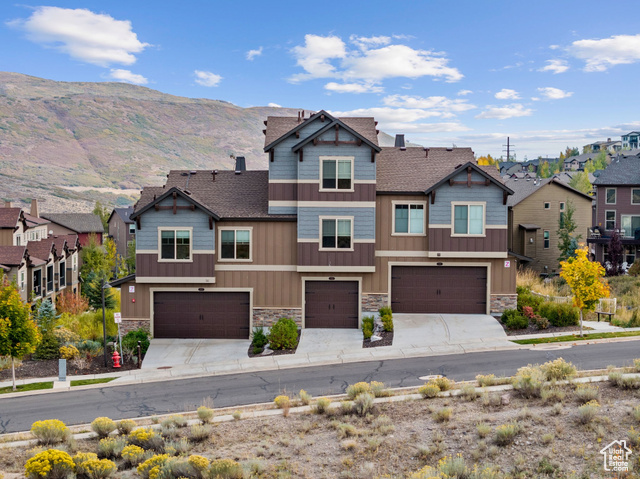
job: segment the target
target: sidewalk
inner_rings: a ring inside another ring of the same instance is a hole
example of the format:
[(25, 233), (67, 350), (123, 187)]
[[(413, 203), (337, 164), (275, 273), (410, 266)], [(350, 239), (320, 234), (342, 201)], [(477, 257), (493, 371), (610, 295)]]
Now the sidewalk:
[[(355, 351), (335, 351), (331, 353), (314, 353), (248, 358), (250, 357), (215, 363), (202, 363), (176, 366), (168, 368), (142, 369), (82, 376), (67, 376), (67, 384), (57, 384), (57, 377), (24, 379), (16, 380), (17, 384), (54, 381), (54, 389), (19, 393), (19, 395), (44, 393), (71, 389), (68, 385), (68, 381), (80, 379), (90, 379), (108, 377), (118, 377), (110, 383), (75, 387), (74, 390), (101, 387), (107, 387), (139, 383), (208, 376), (315, 366), (344, 364), (358, 362), (424, 357), (477, 352), (522, 349), (532, 349), (534, 345), (519, 345), (509, 341), (521, 339), (542, 338), (564, 336), (572, 333), (562, 333), (545, 333), (516, 336), (509, 336), (507, 341), (502, 338), (484, 338), (453, 345), (434, 345), (426, 347), (412, 347), (402, 348), (386, 347), (362, 349)], [(585, 321), (583, 326), (595, 328), (584, 332), (586, 335), (604, 332), (629, 331), (640, 331), (640, 328), (619, 328), (603, 322), (602, 323)], [(627, 340), (640, 340), (640, 336), (633, 337), (593, 340), (588, 342), (609, 342)], [(2, 381), (0, 387), (12, 386), (11, 381)], [(12, 393), (0, 395), (0, 400), (4, 397), (16, 396)], [(553, 343), (557, 346), (564, 343)]]

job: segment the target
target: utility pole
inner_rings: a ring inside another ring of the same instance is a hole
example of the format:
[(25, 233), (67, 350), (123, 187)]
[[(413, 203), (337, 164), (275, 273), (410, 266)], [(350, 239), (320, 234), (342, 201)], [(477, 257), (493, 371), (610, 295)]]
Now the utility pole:
[(507, 158), (506, 156), (506, 161), (510, 161), (511, 159), (511, 148), (515, 145), (510, 144), (510, 139), (511, 138), (507, 137), (507, 144), (501, 146), (506, 147), (506, 150), (505, 149), (501, 150), (504, 152), (505, 150), (506, 152)]

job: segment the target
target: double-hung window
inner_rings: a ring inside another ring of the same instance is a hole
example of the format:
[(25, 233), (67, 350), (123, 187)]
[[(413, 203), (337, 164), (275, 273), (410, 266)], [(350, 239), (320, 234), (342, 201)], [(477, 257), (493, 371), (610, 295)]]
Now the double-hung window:
[(220, 236), (220, 260), (230, 260), (251, 261), (251, 242), (252, 230), (249, 228), (225, 228), (219, 230)]
[(631, 203), (634, 204), (640, 204), (640, 188), (633, 188), (631, 191)]
[(54, 287), (54, 269), (52, 265), (48, 265), (46, 270), (47, 278), (46, 277), (47, 292), (52, 292)]
[(608, 230), (614, 230), (616, 227), (616, 212), (615, 210), (611, 210), (609, 211), (605, 211), (605, 229)]
[(608, 204), (616, 204), (616, 188), (606, 188), (605, 193), (606, 193), (605, 198), (605, 203)]
[(321, 249), (353, 249), (353, 239), (352, 241), (353, 232), (352, 228), (353, 224), (353, 220), (350, 218), (321, 218), (322, 239), (321, 240)]
[(129, 234), (134, 235), (136, 230), (135, 224), (133, 223), (131, 223), (128, 225), (129, 229)]
[(191, 229), (162, 229), (160, 232), (160, 241), (161, 245), (160, 252), (160, 260), (169, 261), (191, 261)]
[(546, 230), (545, 229), (543, 233), (544, 245), (544, 249), (549, 249), (550, 247), (550, 231)]
[(348, 158), (342, 159), (339, 157), (330, 158), (332, 157), (324, 158), (321, 157), (321, 183), (321, 190), (348, 190), (353, 191), (353, 158)]
[(59, 288), (62, 288), (66, 286), (66, 262), (61, 261), (59, 264)]
[(457, 204), (453, 203), (453, 235), (484, 235), (484, 204)]
[(394, 225), (393, 230), (394, 234), (424, 235), (425, 231), (425, 214), (424, 216), (425, 207), (425, 203), (394, 203)]

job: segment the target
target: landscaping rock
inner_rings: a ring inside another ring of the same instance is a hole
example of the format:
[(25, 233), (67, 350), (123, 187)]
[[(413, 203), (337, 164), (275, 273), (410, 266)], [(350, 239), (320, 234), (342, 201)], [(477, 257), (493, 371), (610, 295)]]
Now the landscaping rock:
[(505, 406), (510, 404), (510, 394), (503, 394), (501, 397), (501, 403), (504, 407)]

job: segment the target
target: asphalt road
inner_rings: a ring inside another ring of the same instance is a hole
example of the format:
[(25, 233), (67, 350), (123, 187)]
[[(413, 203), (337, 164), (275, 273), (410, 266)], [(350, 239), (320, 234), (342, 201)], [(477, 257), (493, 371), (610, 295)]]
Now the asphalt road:
[(293, 395), (303, 388), (315, 396), (343, 393), (348, 385), (360, 381), (381, 381), (390, 387), (417, 386), (424, 383), (419, 377), (432, 374), (441, 374), (458, 381), (473, 379), (478, 374), (513, 375), (519, 367), (532, 363), (541, 363), (561, 357), (582, 369), (599, 369), (609, 365), (624, 366), (632, 364), (633, 358), (640, 358), (640, 341), (626, 341), (625, 342), (582, 345), (564, 349), (499, 351), (368, 362), (227, 375), (129, 385), (104, 387), (77, 391), (29, 395), (23, 397), (0, 399), (0, 433), (27, 431), (36, 420), (57, 418), (70, 425), (88, 423), (98, 416), (106, 416), (115, 419), (132, 418), (195, 410), (207, 398), (212, 398), (215, 407), (227, 407), (271, 401), (284, 390)]

